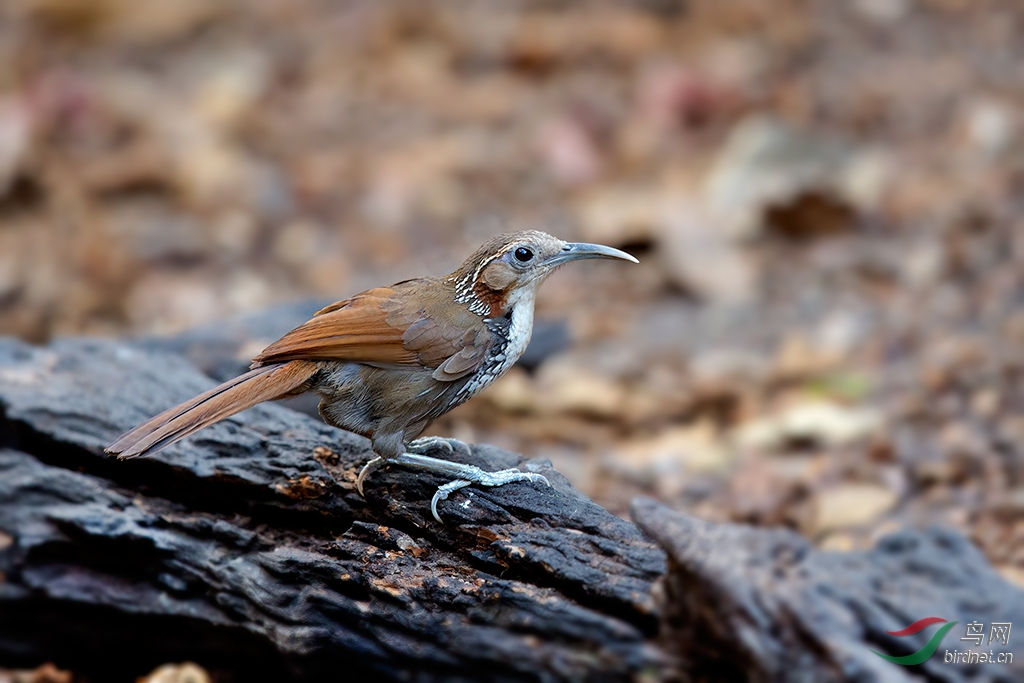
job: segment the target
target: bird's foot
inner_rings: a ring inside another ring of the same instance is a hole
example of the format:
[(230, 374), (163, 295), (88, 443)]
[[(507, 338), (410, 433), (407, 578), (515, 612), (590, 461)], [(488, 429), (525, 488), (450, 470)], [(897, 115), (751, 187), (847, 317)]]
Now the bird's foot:
[(368, 475), (386, 463), (390, 463), (455, 477), (453, 481), (439, 487), (432, 498), (430, 510), (437, 521), (442, 522), (436, 507), (439, 501), (447, 499), (452, 492), (473, 484), (490, 487), (501, 486), (505, 484), (519, 481), (542, 482), (550, 487), (550, 482), (543, 475), (522, 471), (514, 468), (492, 472), (487, 472), (476, 466), (442, 460), (412, 453), (404, 453), (396, 457), (386, 459), (378, 457), (368, 462), (361, 471), (356, 481), (357, 489), (363, 495), (363, 482)]
[(409, 453), (424, 455), (434, 449), (439, 448), (447, 450), (449, 454), (453, 453), (457, 450), (470, 454), (471, 450), (469, 445), (457, 439), (436, 436), (420, 437), (412, 441), (407, 446)]
[(451, 493), (473, 484), (484, 486), (493, 487), (519, 481), (542, 482), (547, 485), (551, 486), (547, 478), (540, 474), (525, 472), (513, 468), (494, 472), (487, 472), (473, 466), (466, 466), (471, 469), (464, 474), (474, 479), (464, 478), (456, 479), (439, 487), (432, 498), (431, 503), (431, 511), (434, 517), (439, 522), (443, 522), (437, 510), (438, 503), (442, 500), (446, 500)]

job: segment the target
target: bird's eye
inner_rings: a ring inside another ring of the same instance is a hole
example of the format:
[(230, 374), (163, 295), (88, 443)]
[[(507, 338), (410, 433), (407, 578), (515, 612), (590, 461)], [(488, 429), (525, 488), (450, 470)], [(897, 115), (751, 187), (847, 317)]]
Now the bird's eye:
[(529, 249), (525, 247), (520, 247), (515, 250), (514, 255), (517, 260), (524, 263), (530, 261), (534, 256), (533, 252)]

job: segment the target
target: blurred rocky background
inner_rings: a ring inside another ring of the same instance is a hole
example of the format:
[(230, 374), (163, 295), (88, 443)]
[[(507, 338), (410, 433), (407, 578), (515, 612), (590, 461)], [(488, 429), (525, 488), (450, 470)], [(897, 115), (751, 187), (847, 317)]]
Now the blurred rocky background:
[(434, 426), (432, 431), (549, 458), (575, 485), (618, 515), (641, 493), (708, 520), (789, 526), (824, 548), (853, 550), (903, 526), (938, 524), (963, 530), (1007, 579), (1024, 586), (1024, 69), (1024, 6), (1011, 0), (696, 0), (449, 2), (238, 0), (143, 3), (126, 0), (9, 0), (0, 4), (0, 332), (39, 343), (61, 335), (142, 336), (173, 334), (238, 314), (309, 298), (340, 299), (374, 285), (453, 270), (487, 236), (525, 226), (627, 249), (642, 259), (639, 267), (591, 263), (552, 276), (537, 304), (544, 331), (528, 363)]

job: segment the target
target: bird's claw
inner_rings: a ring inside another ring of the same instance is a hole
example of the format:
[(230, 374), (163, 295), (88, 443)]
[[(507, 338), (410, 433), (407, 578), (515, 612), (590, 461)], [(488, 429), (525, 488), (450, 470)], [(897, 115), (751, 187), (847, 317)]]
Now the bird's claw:
[(443, 523), (437, 509), (438, 502), (447, 499), (450, 494), (458, 490), (474, 484), (491, 487), (519, 481), (542, 482), (550, 487), (550, 482), (545, 476), (535, 473), (523, 472), (517, 469), (508, 469), (495, 472), (489, 472), (473, 467), (473, 471), (466, 471), (470, 479), (457, 479), (438, 487), (431, 501), (431, 511), (434, 517), (439, 523)]
[(367, 462), (361, 470), (357, 478), (356, 483), (357, 489), (361, 497), (365, 498), (363, 487), (366, 477), (384, 464), (384, 459), (378, 456)]
[(438, 487), (431, 501), (431, 511), (433, 516), (439, 523), (443, 523), (437, 509), (437, 505), (439, 501), (447, 499), (450, 493), (470, 485), (474, 482), (466, 480), (458, 479)]

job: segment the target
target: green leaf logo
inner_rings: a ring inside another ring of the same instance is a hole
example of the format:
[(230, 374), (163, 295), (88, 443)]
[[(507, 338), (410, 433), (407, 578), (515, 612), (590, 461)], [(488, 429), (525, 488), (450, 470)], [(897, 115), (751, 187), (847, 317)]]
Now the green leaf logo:
[[(954, 621), (947, 623), (941, 627), (922, 648), (915, 652), (904, 656), (892, 656), (873, 650), (876, 655), (893, 663), (906, 666), (920, 665), (932, 656), (949, 630), (959, 622)], [(887, 631), (888, 634), (895, 636), (906, 636), (915, 634), (935, 623), (942, 623), (947, 620), (936, 617), (926, 617), (899, 631)]]

